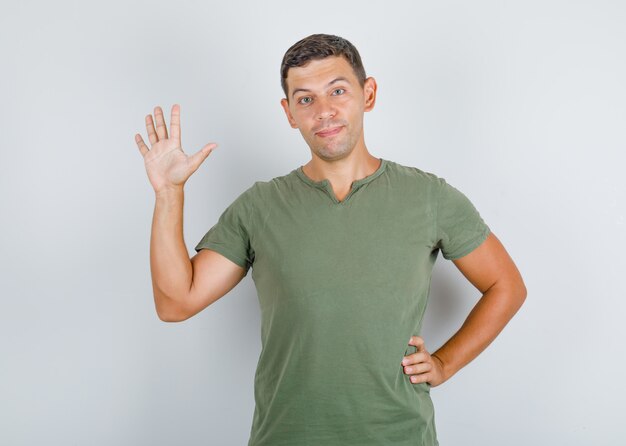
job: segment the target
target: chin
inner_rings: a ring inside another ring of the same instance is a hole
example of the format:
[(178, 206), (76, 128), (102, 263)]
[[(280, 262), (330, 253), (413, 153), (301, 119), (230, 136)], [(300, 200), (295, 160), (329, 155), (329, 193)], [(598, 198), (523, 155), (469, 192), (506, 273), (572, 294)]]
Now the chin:
[(324, 148), (320, 150), (314, 150), (313, 152), (320, 158), (328, 161), (340, 159), (347, 157), (351, 152), (353, 150), (345, 150), (341, 149), (333, 150), (329, 150)]

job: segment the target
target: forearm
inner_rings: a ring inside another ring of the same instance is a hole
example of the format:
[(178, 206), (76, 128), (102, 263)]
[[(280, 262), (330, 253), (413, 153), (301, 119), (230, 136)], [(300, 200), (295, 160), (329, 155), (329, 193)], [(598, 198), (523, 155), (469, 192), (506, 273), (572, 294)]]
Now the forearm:
[(150, 261), (154, 294), (157, 310), (166, 308), (174, 302), (182, 302), (188, 294), (192, 282), (193, 274), (192, 266), (183, 236), (183, 215), (184, 193), (183, 188), (181, 187), (156, 194), (156, 198), (152, 226), (150, 245)]
[(468, 316), (461, 328), (439, 349), (432, 354), (442, 363), (444, 382), (479, 355), (498, 335), (521, 306), (527, 294), (523, 285), (516, 286), (494, 286), (485, 292)]

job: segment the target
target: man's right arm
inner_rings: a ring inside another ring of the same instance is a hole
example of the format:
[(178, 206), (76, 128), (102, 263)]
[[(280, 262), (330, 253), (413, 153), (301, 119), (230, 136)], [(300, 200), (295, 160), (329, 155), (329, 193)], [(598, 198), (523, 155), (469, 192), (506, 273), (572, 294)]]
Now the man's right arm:
[(203, 249), (190, 260), (183, 236), (183, 212), (184, 192), (181, 188), (157, 194), (153, 219), (150, 246), (150, 260), (153, 290), (157, 314), (161, 320), (168, 322), (178, 322), (190, 318), (226, 294), (245, 277), (246, 270), (215, 251)]
[(146, 170), (156, 197), (150, 244), (150, 260), (153, 290), (157, 314), (161, 320), (169, 322), (183, 321), (194, 315), (230, 291), (245, 276), (246, 270), (215, 251), (203, 249), (190, 260), (183, 237), (183, 221), (184, 185), (187, 180), (197, 169), (217, 145), (213, 143), (208, 144), (195, 154), (188, 157), (182, 150), (180, 139), (180, 107), (176, 104), (172, 107), (171, 128), (171, 135), (168, 134), (161, 108), (155, 107), (156, 129), (151, 115), (146, 116), (146, 127), (151, 145), (149, 149), (139, 134), (135, 134), (135, 141), (144, 159)]

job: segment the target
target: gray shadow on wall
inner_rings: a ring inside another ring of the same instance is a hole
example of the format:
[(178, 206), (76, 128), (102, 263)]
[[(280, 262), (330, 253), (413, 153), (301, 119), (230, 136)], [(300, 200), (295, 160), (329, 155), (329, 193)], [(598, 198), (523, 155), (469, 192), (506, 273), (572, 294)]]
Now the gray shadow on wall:
[(421, 334), (425, 341), (428, 351), (432, 352), (442, 345), (459, 329), (473, 307), (481, 296), (479, 292), (461, 273), (451, 261), (446, 260), (439, 256), (433, 269), (429, 300), (424, 317)]

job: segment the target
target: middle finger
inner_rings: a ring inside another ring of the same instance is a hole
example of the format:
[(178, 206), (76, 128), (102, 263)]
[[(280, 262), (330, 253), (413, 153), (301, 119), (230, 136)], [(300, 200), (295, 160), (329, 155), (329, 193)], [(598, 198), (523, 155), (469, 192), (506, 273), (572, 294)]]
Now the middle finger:
[(430, 371), (432, 369), (432, 365), (429, 363), (420, 363), (409, 366), (405, 366), (403, 371), (407, 374), (418, 374)]
[(426, 362), (428, 359), (429, 354), (425, 352), (418, 352), (405, 356), (402, 362), (403, 365), (407, 365), (414, 364), (422, 362)]

